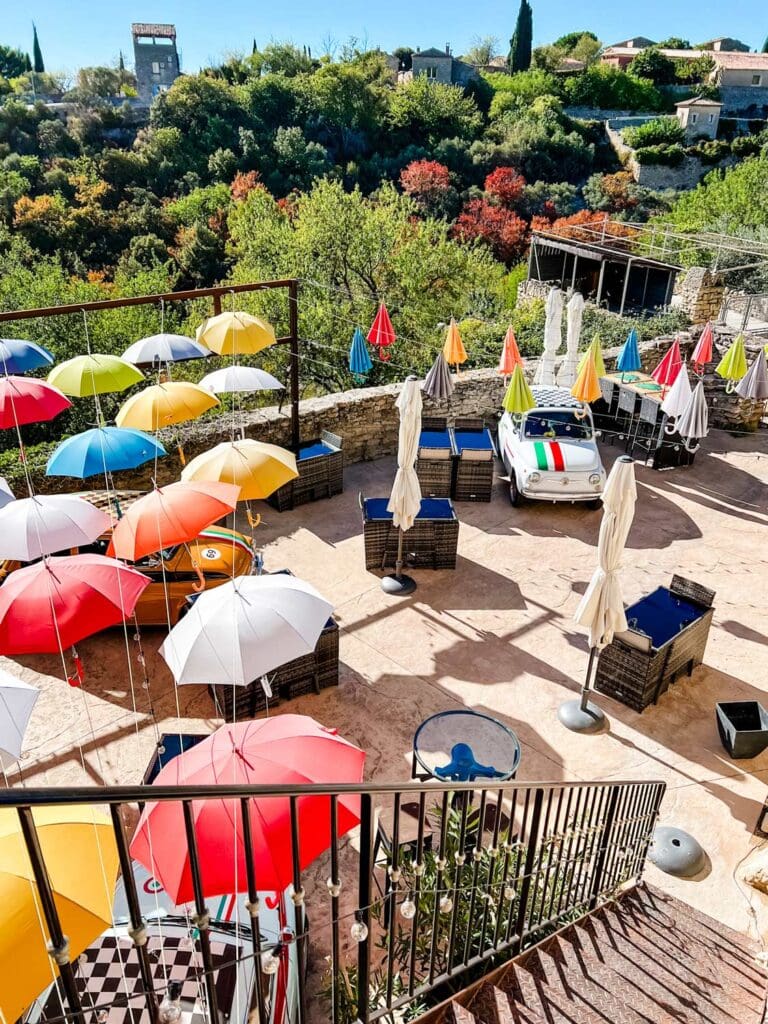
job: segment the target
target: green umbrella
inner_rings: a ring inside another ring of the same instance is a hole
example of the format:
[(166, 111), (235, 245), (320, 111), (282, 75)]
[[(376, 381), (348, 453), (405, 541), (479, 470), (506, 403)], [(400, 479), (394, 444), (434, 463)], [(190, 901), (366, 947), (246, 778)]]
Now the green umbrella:
[(744, 338), (743, 334), (739, 334), (729, 347), (717, 366), (715, 372), (729, 382), (726, 389), (729, 393), (734, 390), (735, 382), (739, 381), (747, 374), (747, 365)]
[(143, 374), (132, 364), (116, 356), (103, 354), (88, 354), (75, 357), (54, 367), (48, 375), (48, 382), (54, 385), (67, 395), (78, 397), (83, 397), (123, 391), (143, 379)]
[(603, 358), (601, 339), (596, 332), (592, 341), (581, 357), (577, 369), (577, 375), (581, 372), (587, 359), (591, 357), (594, 361), (596, 371), (598, 378), (605, 376), (606, 370)]
[(518, 363), (514, 368), (509, 384), (502, 403), (504, 410), (512, 414), (522, 414), (536, 407), (536, 402), (523, 374), (521, 367)]

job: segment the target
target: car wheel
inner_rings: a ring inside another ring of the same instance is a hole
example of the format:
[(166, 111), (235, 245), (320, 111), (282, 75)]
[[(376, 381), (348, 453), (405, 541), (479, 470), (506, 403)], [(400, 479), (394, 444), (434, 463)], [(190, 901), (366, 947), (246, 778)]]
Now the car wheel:
[(587, 503), (589, 509), (594, 510), (600, 510), (603, 506), (603, 502), (601, 498), (597, 498), (592, 500)]
[(519, 506), (523, 500), (518, 488), (514, 472), (510, 473), (509, 492), (509, 496), (510, 504), (514, 507)]

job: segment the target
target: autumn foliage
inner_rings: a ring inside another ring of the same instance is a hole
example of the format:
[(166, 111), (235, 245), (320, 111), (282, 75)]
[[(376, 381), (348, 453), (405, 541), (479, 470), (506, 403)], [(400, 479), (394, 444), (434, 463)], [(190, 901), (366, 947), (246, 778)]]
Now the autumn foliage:
[(559, 218), (551, 222), (545, 217), (534, 217), (531, 226), (532, 230), (547, 231), (565, 238), (595, 243), (608, 240), (612, 243), (630, 241), (638, 235), (637, 229), (629, 225), (610, 220), (608, 213), (583, 210), (568, 217)]
[(506, 206), (513, 206), (522, 196), (526, 183), (526, 178), (512, 167), (500, 166), (487, 176), (484, 183), (484, 187), (487, 194)]
[(456, 222), (454, 229), (454, 235), (468, 241), (478, 239), (489, 245), (498, 259), (509, 262), (521, 256), (526, 244), (528, 225), (526, 221), (506, 207), (482, 198), (476, 198), (466, 203)]
[(449, 169), (443, 164), (436, 161), (424, 160), (417, 160), (410, 163), (400, 173), (400, 183), (403, 191), (414, 198), (429, 202), (440, 198), (451, 188), (450, 174)]

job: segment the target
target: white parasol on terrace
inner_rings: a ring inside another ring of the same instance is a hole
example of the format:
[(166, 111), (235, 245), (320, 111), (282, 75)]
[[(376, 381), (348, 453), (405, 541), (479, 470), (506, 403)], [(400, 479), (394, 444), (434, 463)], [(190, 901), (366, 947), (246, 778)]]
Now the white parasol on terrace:
[(395, 574), (382, 579), (382, 587), (387, 593), (404, 594), (412, 592), (416, 586), (415, 581), (402, 573), (402, 556), (403, 532), (411, 528), (421, 508), (421, 490), (415, 467), (421, 430), (422, 396), (418, 379), (414, 376), (408, 376), (395, 403), (399, 411), (400, 419), (397, 460), (398, 467), (387, 508), (393, 517), (393, 524), (398, 530), (398, 549)]
[(584, 299), (580, 292), (574, 292), (567, 304), (566, 309), (567, 328), (566, 333), (566, 354), (557, 376), (557, 382), (558, 386), (570, 389), (576, 381), (579, 357), (578, 353), (584, 307)]
[(555, 386), (555, 357), (561, 345), (561, 326), (563, 306), (563, 293), (556, 287), (551, 288), (546, 301), (546, 313), (544, 331), (543, 352), (540, 358), (534, 378), (534, 384)]

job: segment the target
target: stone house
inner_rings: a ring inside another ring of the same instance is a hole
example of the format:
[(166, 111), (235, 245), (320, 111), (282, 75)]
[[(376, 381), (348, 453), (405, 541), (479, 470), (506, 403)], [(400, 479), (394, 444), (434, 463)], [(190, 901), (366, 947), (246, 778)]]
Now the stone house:
[(133, 23), (132, 28), (136, 81), (139, 100), (148, 106), (160, 92), (167, 91), (180, 74), (179, 59), (176, 44), (176, 33), (175, 26), (171, 24), (143, 23)]
[(716, 65), (712, 78), (719, 88), (724, 113), (743, 113), (758, 117), (768, 115), (768, 53), (712, 52)]
[(716, 139), (722, 103), (700, 97), (695, 97), (675, 104), (676, 108), (677, 118), (686, 135), (686, 140), (690, 141), (698, 136), (706, 136), (711, 139)]
[(750, 47), (739, 40), (729, 37), (722, 37), (700, 44), (699, 48), (703, 50), (735, 52), (742, 52), (746, 53), (750, 52)]
[(446, 84), (455, 84), (464, 85), (478, 78), (478, 73), (475, 67), (456, 58), (451, 53), (450, 46), (446, 45), (444, 50), (433, 48), (425, 50), (418, 50), (412, 54), (412, 73), (414, 77), (422, 75), (430, 80)]

